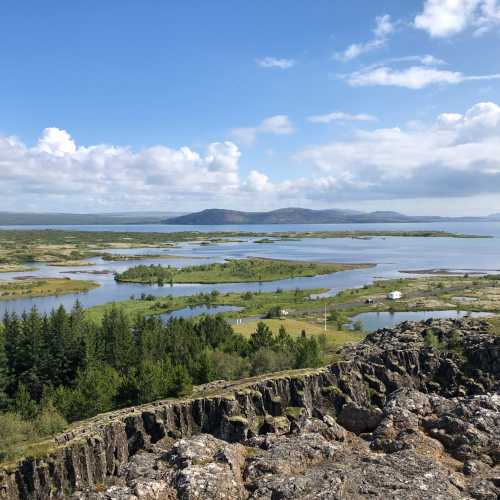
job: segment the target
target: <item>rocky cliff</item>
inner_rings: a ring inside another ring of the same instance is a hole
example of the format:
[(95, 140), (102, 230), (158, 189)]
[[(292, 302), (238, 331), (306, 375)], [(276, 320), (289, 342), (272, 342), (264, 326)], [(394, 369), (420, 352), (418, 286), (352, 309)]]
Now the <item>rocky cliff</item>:
[(500, 338), (488, 333), (488, 323), (477, 320), (437, 320), (420, 323), (404, 323), (392, 330), (382, 330), (368, 336), (361, 344), (342, 350), (342, 361), (321, 369), (287, 373), (233, 384), (222, 383), (203, 388), (203, 395), (187, 400), (165, 401), (99, 416), (58, 437), (52, 451), (44, 459), (26, 459), (14, 469), (0, 474), (0, 498), (43, 499), (69, 498), (83, 500), (118, 499), (305, 499), (400, 498), (456, 499), (498, 499), (500, 492)]

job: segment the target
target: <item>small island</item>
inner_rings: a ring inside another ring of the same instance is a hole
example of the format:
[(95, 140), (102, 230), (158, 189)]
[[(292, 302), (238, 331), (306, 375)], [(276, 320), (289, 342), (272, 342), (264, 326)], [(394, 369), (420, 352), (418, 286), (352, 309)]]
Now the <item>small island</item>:
[(48, 296), (54, 296), (75, 293), (85, 292), (98, 287), (97, 283), (85, 280), (74, 280), (67, 278), (46, 278), (26, 277), (26, 278), (10, 281), (6, 281), (0, 282), (0, 300), (11, 300), (15, 299)]
[(229, 260), (223, 263), (216, 263), (178, 268), (168, 266), (152, 265), (148, 266), (144, 265), (134, 266), (115, 276), (116, 282), (149, 283), (153, 284), (194, 283), (206, 284), (233, 283), (266, 282), (301, 277), (309, 277), (335, 273), (341, 271), (371, 267), (374, 264), (347, 264), (297, 261), (259, 258)]
[(19, 264), (10, 264), (2, 263), (4, 264), (0, 264), (0, 273), (15, 273), (28, 272), (32, 272), (37, 270), (37, 268), (30, 266)]

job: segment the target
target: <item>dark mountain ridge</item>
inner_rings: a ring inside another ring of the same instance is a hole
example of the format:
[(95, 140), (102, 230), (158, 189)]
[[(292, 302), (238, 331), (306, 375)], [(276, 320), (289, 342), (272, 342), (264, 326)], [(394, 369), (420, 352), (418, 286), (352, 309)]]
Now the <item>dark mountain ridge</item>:
[(354, 210), (334, 209), (317, 210), (291, 207), (265, 212), (249, 212), (221, 209), (208, 209), (198, 212), (171, 218), (165, 220), (164, 224), (181, 225), (224, 225), (247, 224), (321, 224), (344, 223), (395, 223), (418, 222), (459, 221), (489, 220), (478, 217), (459, 217), (455, 218), (434, 216), (409, 216), (393, 211), (377, 211), (368, 213)]

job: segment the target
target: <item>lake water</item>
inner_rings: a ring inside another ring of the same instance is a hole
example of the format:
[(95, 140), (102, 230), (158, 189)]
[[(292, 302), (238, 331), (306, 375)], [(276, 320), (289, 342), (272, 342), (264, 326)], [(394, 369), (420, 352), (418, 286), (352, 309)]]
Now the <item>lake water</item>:
[(493, 316), (492, 314), (450, 310), (443, 311), (427, 311), (405, 312), (370, 312), (358, 314), (352, 318), (352, 322), (361, 321), (364, 331), (371, 332), (384, 328), (391, 328), (404, 321), (420, 321), (432, 318), (444, 319), (451, 318), (462, 318), (467, 316), (476, 317), (484, 317)]
[(241, 231), (246, 232), (271, 232), (294, 231), (310, 231), (379, 230), (383, 231), (390, 230), (442, 230), (453, 232), (500, 236), (500, 222), (482, 222), (437, 222), (415, 223), (370, 223), (348, 224), (278, 224), (256, 225), (164, 225), (157, 224), (147, 225), (36, 225), (0, 226), (0, 230), (7, 229), (48, 229), (82, 231), (146, 232), (158, 232), (165, 233), (189, 231), (210, 232), (216, 232), (220, 231), (231, 232)]
[[(454, 269), (487, 272), (500, 272), (500, 222), (476, 223), (351, 224), (324, 225), (170, 226), (152, 225), (130, 226), (21, 226), (17, 229), (61, 229), (91, 231), (167, 232), (188, 231), (241, 231), (245, 232), (375, 230), (442, 230), (462, 233), (494, 236), (484, 239), (423, 238), (378, 237), (367, 239), (340, 238), (306, 239), (299, 241), (277, 241), (271, 244), (258, 244), (254, 242), (256, 238), (237, 238), (245, 241), (201, 246), (197, 244), (181, 243), (177, 248), (120, 250), (119, 253), (154, 255), (163, 254), (175, 257), (167, 259), (154, 258), (143, 260), (123, 262), (104, 261), (100, 258), (90, 259), (94, 266), (69, 268), (40, 265), (38, 271), (26, 273), (1, 273), (0, 279), (4, 280), (26, 275), (58, 277), (62, 276), (93, 280), (100, 284), (98, 288), (82, 294), (73, 294), (56, 297), (44, 297), (0, 302), (0, 315), (7, 311), (21, 311), (35, 306), (42, 311), (47, 311), (61, 304), (70, 308), (77, 298), (86, 307), (109, 302), (127, 299), (132, 295), (138, 296), (143, 293), (159, 296), (172, 295), (177, 296), (217, 290), (221, 292), (272, 291), (279, 287), (283, 289), (308, 288), (326, 288), (328, 294), (333, 295), (346, 288), (360, 287), (377, 279), (381, 279), (412, 276), (400, 273), (401, 270)], [(177, 284), (166, 286), (115, 283), (113, 274), (139, 264), (155, 264), (183, 266), (222, 261), (227, 258), (242, 258), (250, 256), (343, 263), (370, 262), (377, 265), (373, 268), (349, 271), (323, 276), (290, 279), (267, 283), (246, 283), (215, 285)], [(94, 271), (108, 271), (108, 274), (93, 274)]]
[(235, 306), (223, 305), (218, 306), (204, 305), (200, 305), (198, 306), (188, 307), (176, 310), (169, 313), (165, 313), (160, 315), (159, 316), (163, 322), (168, 322), (172, 318), (190, 318), (202, 315), (208, 315), (213, 316), (221, 313), (230, 312), (234, 312), (241, 311), (243, 308)]

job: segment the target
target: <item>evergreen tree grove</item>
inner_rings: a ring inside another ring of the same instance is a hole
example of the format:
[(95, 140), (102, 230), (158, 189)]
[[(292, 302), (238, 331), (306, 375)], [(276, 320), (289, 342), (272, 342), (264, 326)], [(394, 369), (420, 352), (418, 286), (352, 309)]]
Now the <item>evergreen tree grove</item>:
[(115, 306), (109, 307), (99, 324), (86, 320), (84, 309), (77, 303), (69, 313), (62, 306), (48, 314), (40, 314), (35, 308), (21, 315), (6, 314), (0, 327), (0, 411), (14, 412), (24, 421), (39, 421), (44, 429), (60, 428), (65, 419), (73, 421), (89, 417), (121, 407), (145, 403), (164, 398), (189, 395), (193, 384), (204, 384), (220, 378), (232, 379), (283, 369), (318, 366), (322, 360), (322, 349), (316, 339), (305, 335), (293, 338), (282, 327), (276, 337), (265, 323), (261, 322), (249, 339), (237, 334), (222, 317), (204, 317), (193, 320), (172, 319), (166, 324), (156, 317), (140, 317), (132, 321), (125, 311)]

